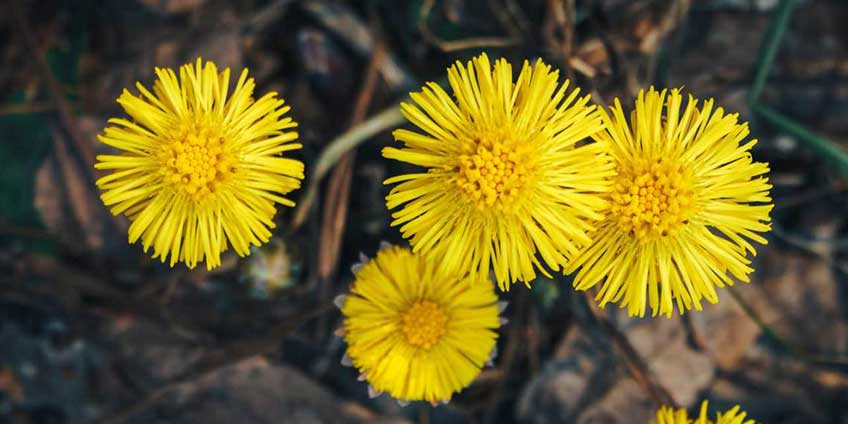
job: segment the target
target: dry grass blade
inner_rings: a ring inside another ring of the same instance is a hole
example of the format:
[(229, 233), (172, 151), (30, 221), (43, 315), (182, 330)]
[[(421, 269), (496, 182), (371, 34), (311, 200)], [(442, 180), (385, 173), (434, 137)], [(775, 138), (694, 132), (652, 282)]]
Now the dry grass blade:
[(19, 114), (31, 114), (51, 111), (54, 109), (54, 105), (44, 102), (34, 102), (27, 104), (12, 104), (0, 106), (0, 116), (3, 116)]
[(295, 230), (302, 226), (313, 203), (322, 179), (341, 158), (345, 153), (366, 141), (372, 137), (388, 129), (401, 124), (404, 120), (398, 105), (392, 105), (381, 112), (349, 130), (329, 143), (320, 154), (318, 159), (307, 179), (308, 183), (304, 194), (295, 210), (291, 228)]
[(350, 195), (350, 190), (355, 160), (355, 151), (349, 151), (342, 157), (330, 176), (324, 202), (324, 212), (321, 227), (318, 255), (318, 275), (322, 280), (330, 277), (337, 268), (342, 237), (344, 233), (346, 218)]
[[(344, 232), (348, 206), (355, 159), (355, 149), (344, 154), (331, 176), (328, 185), (328, 189), (325, 201), (326, 206), (322, 223), (318, 266), (320, 278), (325, 279), (330, 277), (335, 271), (338, 266), (342, 236)], [(380, 43), (375, 49), (368, 67), (365, 80), (356, 101), (351, 121), (352, 126), (358, 125), (364, 119), (371, 101), (378, 79), (380, 64), (385, 56), (384, 44)]]

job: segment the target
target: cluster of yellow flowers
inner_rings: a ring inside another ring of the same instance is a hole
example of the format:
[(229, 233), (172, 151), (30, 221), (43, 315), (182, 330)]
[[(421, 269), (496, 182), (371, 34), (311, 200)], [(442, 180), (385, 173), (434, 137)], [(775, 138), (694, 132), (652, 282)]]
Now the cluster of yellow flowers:
[[(597, 107), (541, 60), (524, 64), (516, 78), (507, 60), (490, 61), (484, 53), (466, 64), (458, 62), (447, 71), (452, 96), (436, 83), (428, 83), (401, 106), (403, 114), (419, 130), (397, 129), (393, 135), (403, 146), (384, 148), (383, 157), (421, 167), (421, 172), (391, 177), (385, 183), (394, 185), (386, 199), (393, 221), (413, 248), (383, 246), (375, 258), (356, 265), (350, 294), (336, 299), (345, 320), (340, 333), (349, 345), (343, 363), (356, 367), (374, 395), (384, 391), (401, 401), (444, 402), (471, 383), (493, 357), (505, 303), (499, 303), (492, 278), (503, 292), (519, 281), (529, 286), (538, 274), (570, 274), (578, 291), (596, 287), (599, 304), (616, 303), (635, 316), (644, 316), (649, 305), (653, 316), (702, 309), (702, 300), (718, 302), (716, 289), (748, 278), (754, 242), (766, 244), (762, 234), (770, 229), (769, 165), (752, 160), (748, 126), (710, 101), (701, 102), (676, 90), (642, 90), (628, 116), (617, 98), (611, 108)], [(125, 90), (118, 100), (131, 119), (112, 119), (99, 140), (119, 150), (121, 154), (98, 156), (97, 169), (114, 171), (97, 181), (105, 205), (130, 219), (129, 242), (141, 240), (145, 251), (153, 246), (153, 257), (192, 267), (203, 261), (210, 269), (220, 264), (221, 253), (230, 247), (241, 256), (270, 239), (277, 204), (294, 205), (285, 195), (299, 187), (304, 175), (304, 163), (280, 154), (301, 148), (285, 103), (272, 92), (256, 100), (252, 96), (255, 82), (242, 72), (231, 94), (229, 68), (220, 73), (213, 63), (199, 60), (178, 70), (158, 69), (152, 93), (139, 83), (137, 96)], [(691, 423), (685, 411), (659, 410), (657, 423)], [(743, 423), (736, 408), (718, 417), (716, 423)], [(707, 423), (705, 403), (697, 423)]]

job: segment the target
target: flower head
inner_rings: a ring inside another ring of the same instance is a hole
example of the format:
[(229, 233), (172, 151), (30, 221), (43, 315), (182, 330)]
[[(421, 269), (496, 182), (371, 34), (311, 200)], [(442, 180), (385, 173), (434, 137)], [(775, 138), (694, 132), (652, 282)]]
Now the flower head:
[(255, 295), (264, 298), (277, 295), (284, 290), (293, 286), (297, 282), (300, 269), (300, 264), (292, 254), (289, 246), (281, 239), (275, 237), (260, 248), (253, 248), (251, 255), (245, 262), (239, 277), (251, 286)]
[(657, 411), (656, 421), (651, 421), (651, 424), (753, 424), (756, 422), (752, 419), (745, 419), (747, 414), (741, 411), (738, 405), (723, 413), (716, 413), (716, 417), (715, 421), (708, 419), (707, 413), (708, 401), (702, 401), (699, 417), (694, 420), (689, 418), (686, 409), (674, 409), (666, 406), (661, 408)]
[(145, 253), (152, 245), (155, 257), (164, 260), (169, 254), (171, 267), (180, 260), (190, 268), (205, 260), (208, 269), (220, 265), (220, 254), (230, 246), (241, 256), (248, 255), (250, 246), (262, 244), (270, 238), (277, 203), (293, 207), (293, 202), (283, 196), (300, 186), (304, 168), (300, 161), (279, 156), (283, 152), (299, 149), (302, 145), (293, 142), (299, 134), (287, 130), (297, 125), (290, 117), (282, 118), (290, 108), (272, 92), (256, 100), (252, 96), (255, 84), (244, 69), (230, 95), (230, 69), (218, 72), (215, 63), (198, 60), (195, 65), (188, 64), (179, 68), (179, 79), (172, 69), (156, 69), (157, 80), (151, 92), (137, 82), (138, 96), (124, 90), (118, 101), (131, 119), (113, 118), (98, 140), (119, 150), (120, 155), (98, 155), (97, 169), (115, 171), (97, 181), (105, 205), (110, 207), (113, 214), (125, 214), (132, 222), (129, 229), (129, 242), (134, 243), (141, 237)]
[(473, 381), (494, 352), (500, 320), (500, 308), (492, 283), (469, 284), (469, 280), (446, 271), (439, 263), (406, 248), (384, 247), (373, 260), (355, 266), (356, 277), (348, 295), (341, 298), (339, 304), (344, 318), (342, 333), (348, 346), (345, 358), (362, 373), (361, 378), (367, 381), (375, 393), (386, 392), (400, 401), (424, 400), (433, 403), (446, 401)]
[(394, 213), (392, 225), (398, 225), (415, 250), (443, 257), (442, 266), (454, 274), (471, 272), (473, 280), (485, 279), (491, 267), (502, 290), (507, 290), (514, 281), (532, 282), (538, 270), (547, 275), (541, 263), (556, 271), (589, 240), (586, 233), (592, 229), (591, 220), (602, 218), (598, 212), (606, 203), (597, 193), (608, 190), (607, 177), (612, 175), (611, 165), (598, 142), (579, 146), (579, 142), (603, 128), (594, 106), (587, 105), (590, 96), (578, 97), (579, 89), (568, 91), (568, 80), (560, 86), (557, 72), (538, 60), (532, 67), (526, 61), (515, 82), (511, 65), (503, 58), (491, 65), (485, 53), (464, 66), (458, 62), (448, 70), (448, 79), (455, 98), (451, 98), (438, 84), (430, 83), (410, 96), (417, 105), (403, 103), (402, 112), (421, 132), (399, 129), (394, 132), (395, 138), (404, 144), (403, 148), (386, 147), (382, 152), (385, 157), (426, 168), (426, 172), (401, 175), (386, 180), (387, 184), (397, 183), (387, 198), (388, 209), (404, 206)]
[(749, 132), (746, 123), (738, 124), (738, 114), (726, 114), (722, 108), (714, 108), (712, 98), (700, 107), (691, 96), (682, 112), (682, 97), (678, 90), (657, 92), (652, 88), (639, 94), (629, 125), (618, 100), (612, 110), (612, 117), (603, 112), (606, 129), (595, 137), (609, 147), (617, 169), (606, 217), (593, 235), (593, 243), (577, 255), (565, 271), (570, 272), (582, 267), (575, 277), (575, 288), (584, 290), (602, 283), (597, 297), (603, 307), (609, 302), (620, 303), (632, 315), (644, 316), (648, 303), (654, 313), (671, 316), (675, 302), (680, 313), (693, 308), (700, 310), (702, 298), (714, 304), (718, 299), (715, 288), (733, 284), (732, 276), (746, 282), (751, 269), (747, 254), (757, 253), (749, 240), (764, 244), (768, 241), (759, 234), (770, 230), (769, 213), (773, 206), (769, 197), (768, 164), (753, 161), (750, 151), (757, 140), (744, 141)]

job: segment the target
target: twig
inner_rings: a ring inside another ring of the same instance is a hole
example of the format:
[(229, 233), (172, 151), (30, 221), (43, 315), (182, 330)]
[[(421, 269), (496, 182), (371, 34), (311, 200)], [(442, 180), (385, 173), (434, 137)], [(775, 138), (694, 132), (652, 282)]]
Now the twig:
[[(335, 271), (338, 265), (339, 253), (342, 235), (344, 231), (355, 156), (355, 149), (351, 149), (343, 155), (339, 163), (330, 177), (329, 188), (325, 199), (326, 207), (321, 230), (321, 240), (319, 244), (319, 277), (323, 279), (329, 278)], [(379, 75), (378, 71), (380, 64), (384, 57), (384, 45), (380, 42), (375, 50), (366, 72), (366, 76), (354, 107), (351, 120), (351, 126), (355, 126), (361, 123), (364, 119), (374, 94)]]
[(219, 369), (252, 357), (272, 352), (279, 347), (280, 340), (306, 322), (332, 310), (334, 306), (330, 303), (317, 308), (311, 307), (297, 313), (293, 314), (293, 318), (282, 323), (268, 334), (260, 337), (244, 340), (237, 340), (220, 349), (207, 353), (182, 372), (129, 407), (114, 414), (104, 419), (102, 423), (114, 424), (123, 422), (153, 406), (172, 391), (181, 385), (195, 380)]
[(543, 324), (540, 318), (538, 309), (531, 309), (527, 315), (527, 329), (525, 333), (528, 367), (531, 375), (535, 375), (540, 371), (542, 362), (540, 352), (541, 339), (543, 332)]
[[(319, 242), (318, 269), (318, 276), (320, 301), (329, 300), (332, 288), (331, 277), (335, 274), (338, 267), (341, 245), (346, 223), (355, 158), (355, 148), (344, 154), (330, 177), (328, 188), (325, 199), (325, 208), (321, 226), (321, 234)], [(351, 120), (351, 127), (361, 123), (365, 117), (371, 102), (378, 80), (380, 64), (385, 56), (385, 48), (383, 43), (379, 43), (375, 49), (366, 72), (366, 76), (354, 107)], [(324, 332), (327, 327), (322, 319), (317, 326), (319, 333), (319, 339), (325, 336)]]
[(423, 424), (430, 424), (430, 409), (432, 409), (428, 407), (423, 405), (419, 405), (418, 408), (418, 423)]
[(11, 225), (0, 225), (0, 236), (5, 235), (22, 238), (24, 239), (46, 241), (53, 243), (55, 243), (64, 250), (71, 253), (76, 253), (80, 251), (79, 246), (65, 239), (59, 234), (55, 234), (43, 229), (34, 227), (22, 227)]
[(404, 120), (398, 105), (392, 105), (381, 112), (349, 130), (333, 140), (324, 148), (307, 179), (308, 183), (304, 194), (295, 210), (291, 228), (296, 230), (303, 224), (315, 198), (321, 180), (346, 152), (356, 147), (370, 138), (392, 127), (400, 125)]
[(341, 242), (345, 227), (350, 194), (350, 189), (355, 159), (355, 149), (344, 154), (330, 176), (324, 202), (324, 212), (321, 224), (318, 257), (318, 276), (323, 282), (334, 274), (338, 264)]
[(673, 407), (677, 407), (675, 400), (670, 394), (657, 380), (654, 374), (624, 334), (611, 322), (607, 318), (597, 306), (591, 295), (587, 290), (582, 293), (587, 307), (591, 312), (597, 322), (612, 340), (613, 344), (624, 358), (628, 369), (636, 382), (646, 390), (658, 405), (664, 405)]
[(51, 111), (55, 108), (52, 104), (41, 102), (32, 102), (34, 103), (15, 104), (11, 104), (0, 106), (0, 116), (14, 115), (19, 114), (31, 114)]

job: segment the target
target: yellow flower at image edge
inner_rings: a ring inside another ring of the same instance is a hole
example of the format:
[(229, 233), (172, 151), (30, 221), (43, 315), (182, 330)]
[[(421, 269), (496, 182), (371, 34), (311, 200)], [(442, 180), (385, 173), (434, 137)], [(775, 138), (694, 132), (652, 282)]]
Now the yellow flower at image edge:
[(753, 424), (756, 422), (752, 419), (745, 419), (747, 414), (741, 411), (738, 405), (723, 413), (716, 413), (716, 420), (709, 420), (707, 412), (708, 402), (704, 400), (701, 405), (700, 413), (697, 419), (690, 419), (686, 409), (675, 409), (668, 407), (663, 407), (658, 410), (656, 416), (656, 421), (651, 421), (650, 424)]
[(388, 209), (403, 208), (393, 213), (393, 227), (397, 225), (416, 251), (443, 258), (440, 265), (453, 274), (470, 273), (474, 281), (488, 278), (489, 270), (493, 270), (500, 289), (506, 290), (516, 281), (531, 282), (539, 271), (547, 275), (542, 263), (557, 272), (578, 249), (591, 241), (585, 234), (593, 229), (591, 221), (600, 219), (605, 202), (598, 194), (608, 190), (613, 168), (600, 143), (577, 144), (604, 128), (594, 105), (588, 105), (589, 96), (578, 97), (579, 89), (568, 90), (568, 81), (559, 85), (557, 71), (539, 61), (533, 66), (526, 62), (515, 80), (512, 66), (502, 58), (492, 65), (485, 54), (475, 58), (465, 66), (458, 62), (447, 71), (453, 98), (437, 84), (429, 83), (420, 91), (410, 95), (415, 104), (402, 103), (402, 114), (421, 131), (397, 129), (393, 136), (404, 144), (402, 148), (387, 147), (383, 151), (384, 157), (426, 168), (423, 172), (400, 175), (386, 180), (385, 184), (397, 184), (386, 198)]
[(385, 247), (372, 259), (356, 267), (356, 276), (349, 295), (340, 297), (338, 302), (344, 319), (341, 333), (348, 346), (345, 360), (361, 372), (361, 377), (371, 385), (373, 393), (385, 392), (402, 402), (422, 400), (434, 403), (446, 401), (473, 381), (492, 356), (496, 343), (501, 311), (492, 283), (484, 281), (472, 285), (469, 280), (447, 272), (436, 262), (401, 247)]
[(181, 260), (191, 269), (204, 259), (209, 270), (221, 264), (220, 254), (230, 246), (241, 256), (249, 255), (251, 245), (257, 246), (267, 242), (275, 225), (276, 203), (292, 207), (294, 202), (282, 196), (301, 186), (304, 165), (298, 160), (281, 157), (281, 153), (301, 148), (301, 144), (293, 143), (299, 134), (288, 130), (298, 125), (290, 118), (284, 116), (290, 108), (272, 92), (258, 99), (252, 98), (255, 82), (243, 71), (231, 93), (229, 68), (219, 73), (214, 63), (198, 60), (195, 65), (188, 64), (179, 68), (179, 76), (171, 69), (155, 69), (157, 78), (152, 92), (137, 82), (138, 96), (124, 90), (118, 101), (132, 120), (114, 117), (98, 140), (119, 150), (119, 155), (98, 155), (97, 169), (114, 171), (97, 181), (105, 205), (110, 207), (113, 214), (123, 214), (130, 218), (129, 242), (134, 243), (141, 238), (145, 252), (153, 246), (153, 257), (165, 261), (170, 254), (170, 266)]
[(768, 164), (753, 161), (750, 151), (757, 140), (744, 141), (749, 133), (747, 125), (738, 123), (738, 114), (727, 114), (710, 99), (699, 108), (692, 95), (681, 112), (683, 98), (678, 90), (658, 92), (652, 88), (639, 94), (629, 125), (619, 102), (611, 109), (612, 116), (602, 113), (607, 129), (594, 136), (610, 149), (617, 171), (605, 219), (591, 235), (593, 243), (582, 250), (566, 268), (568, 273), (580, 268), (574, 279), (575, 288), (583, 291), (601, 283), (597, 297), (602, 307), (611, 301), (627, 308), (629, 315), (643, 316), (649, 304), (654, 314), (672, 315), (675, 302), (680, 313), (694, 308), (700, 311), (702, 298), (714, 304), (718, 299), (715, 288), (733, 284), (732, 276), (747, 283), (752, 269), (747, 254), (755, 255), (756, 251), (749, 240), (766, 245), (767, 241), (759, 233), (770, 231), (770, 212), (773, 207), (769, 193)]

